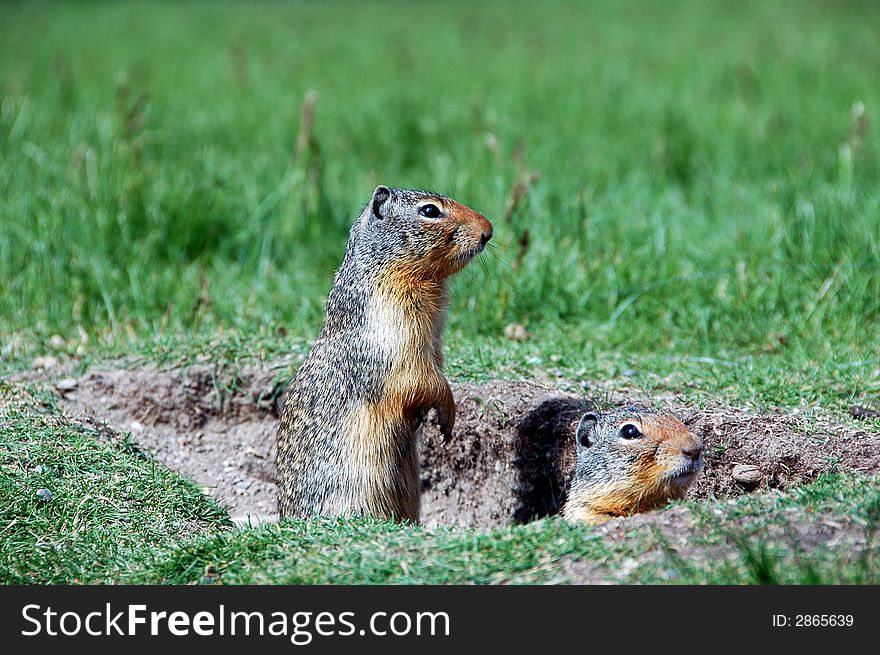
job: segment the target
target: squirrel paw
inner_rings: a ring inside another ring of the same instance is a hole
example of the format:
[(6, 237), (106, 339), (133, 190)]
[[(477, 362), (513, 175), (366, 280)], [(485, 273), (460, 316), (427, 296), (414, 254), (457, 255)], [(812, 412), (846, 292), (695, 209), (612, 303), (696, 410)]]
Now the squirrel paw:
[(441, 418), (439, 421), (439, 425), (441, 436), (441, 440), (444, 445), (449, 443), (452, 439), (452, 426), (446, 421)]

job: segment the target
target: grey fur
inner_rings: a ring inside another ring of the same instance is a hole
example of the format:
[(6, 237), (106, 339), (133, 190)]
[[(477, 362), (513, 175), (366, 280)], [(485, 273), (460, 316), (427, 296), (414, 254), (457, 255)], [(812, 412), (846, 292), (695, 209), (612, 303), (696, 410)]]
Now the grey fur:
[[(387, 425), (391, 451), (375, 460), (394, 489), (364, 490), (363, 474), (358, 478), (354, 458), (364, 454), (351, 452), (351, 444), (359, 435), (346, 434), (346, 421), (362, 408), (376, 405), (382, 398), (391, 368), (402, 365), (377, 346), (375, 335), (369, 334), (368, 313), (377, 301), (376, 293), (387, 280), (390, 265), (411, 264), (415, 277), (435, 278), (442, 295), (436, 314), (429, 317), (439, 345), (447, 294), (446, 274), (425, 263), (427, 257), (437, 245), (437, 232), (425, 229), (426, 219), (418, 214), (419, 205), (431, 200), (451, 206), (452, 199), (427, 191), (379, 186), (352, 226), (344, 256), (327, 301), (325, 322), (314, 344), (286, 393), (279, 430), (276, 464), (280, 515), (305, 517), (322, 514), (368, 513), (418, 521), (419, 489), (416, 431), (430, 407), (421, 407), (406, 422)], [(473, 238), (460, 229), (449, 238), (458, 247), (480, 251), (468, 240)], [(421, 311), (419, 298), (414, 296), (412, 312)], [(454, 419), (441, 414), (441, 420), (450, 422)], [(442, 365), (442, 355), (438, 352), (438, 367)]]

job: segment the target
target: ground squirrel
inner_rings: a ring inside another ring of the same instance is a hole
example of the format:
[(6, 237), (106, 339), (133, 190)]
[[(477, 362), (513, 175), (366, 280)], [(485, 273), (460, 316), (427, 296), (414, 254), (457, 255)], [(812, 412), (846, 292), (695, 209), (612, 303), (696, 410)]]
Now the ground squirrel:
[(661, 413), (638, 407), (629, 407), (602, 414), (587, 412), (581, 419), (576, 431), (577, 462), (563, 515), (566, 520), (598, 524), (615, 517), (624, 516), (657, 508), (669, 500), (683, 498), (688, 487), (696, 478), (703, 466), (703, 443), (681, 421), (667, 413)]
[(418, 522), (420, 510), (420, 479), (416, 432), (428, 411), (436, 407), (443, 439), (450, 438), (456, 414), (454, 400), (443, 371), (442, 334), (448, 297), (447, 278), (462, 269), (491, 239), (494, 227), (482, 215), (450, 198), (425, 191), (379, 186), (351, 229), (345, 255), (328, 298), (324, 326), (286, 393), (278, 432), (276, 464), (280, 516), (363, 514)]

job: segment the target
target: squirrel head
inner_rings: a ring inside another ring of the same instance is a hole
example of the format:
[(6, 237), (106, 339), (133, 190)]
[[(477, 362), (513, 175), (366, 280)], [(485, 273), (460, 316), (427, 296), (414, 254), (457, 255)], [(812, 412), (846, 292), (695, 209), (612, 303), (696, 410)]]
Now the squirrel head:
[(448, 197), (427, 191), (411, 189), (398, 189), (380, 185), (374, 191), (371, 199), (353, 226), (348, 246), (357, 250), (358, 258), (369, 262), (369, 267), (384, 269), (402, 280), (441, 280), (459, 271), (482, 250), (493, 235), (493, 225), (479, 213)]
[(586, 412), (581, 419), (575, 431), (577, 462), (569, 497), (573, 505), (590, 506), (595, 511), (611, 515), (624, 515), (658, 506), (671, 499), (681, 498), (703, 468), (703, 442), (679, 420), (668, 413), (655, 412), (641, 407), (628, 407), (605, 413)]

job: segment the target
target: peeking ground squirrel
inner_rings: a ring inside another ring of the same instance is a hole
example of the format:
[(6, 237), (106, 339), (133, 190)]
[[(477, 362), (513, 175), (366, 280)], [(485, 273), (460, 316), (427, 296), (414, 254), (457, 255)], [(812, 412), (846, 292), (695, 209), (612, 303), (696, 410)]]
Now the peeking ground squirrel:
[(443, 372), (442, 333), (448, 298), (447, 279), (482, 251), (494, 232), (491, 223), (478, 213), (448, 197), (424, 191), (377, 186), (368, 204), (352, 226), (344, 258), (327, 300), (325, 322), (311, 350), (286, 392), (277, 440), (276, 461), (280, 516), (296, 516), (360, 514), (418, 522), (420, 511), (420, 480), (416, 431), (430, 409), (436, 407), (443, 439), (450, 439), (455, 419), (455, 402)]
[(637, 407), (629, 407), (603, 414), (588, 412), (581, 419), (576, 431), (577, 462), (567, 500), (562, 513), (566, 520), (598, 525), (610, 519), (658, 508), (669, 500), (683, 498), (687, 489), (696, 478), (703, 466), (703, 445), (700, 439), (674, 416)]

